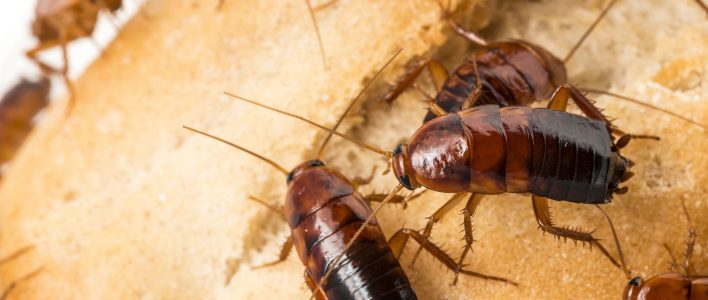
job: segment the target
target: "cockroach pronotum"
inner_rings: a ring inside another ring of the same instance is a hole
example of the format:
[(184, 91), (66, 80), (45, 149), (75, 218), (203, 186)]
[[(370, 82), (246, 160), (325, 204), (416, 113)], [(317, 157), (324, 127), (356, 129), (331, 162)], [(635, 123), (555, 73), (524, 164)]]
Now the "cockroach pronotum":
[(91, 37), (97, 22), (99, 11), (105, 10), (112, 14), (119, 10), (122, 5), (122, 0), (38, 0), (35, 9), (35, 19), (32, 25), (32, 33), (38, 40), (38, 45), (27, 51), (26, 55), (38, 65), (44, 73), (57, 73), (55, 69), (39, 60), (38, 55), (43, 50), (57, 46), (62, 49), (63, 67), (60, 71), (70, 95), (68, 113), (71, 112), (75, 99), (73, 87), (68, 77), (69, 64), (68, 60), (67, 45), (72, 41), (84, 37)]
[[(8, 298), (11, 293), (22, 283), (32, 278), (37, 275), (42, 271), (43, 267), (40, 267), (28, 273), (17, 279), (12, 280), (7, 287), (0, 288), (0, 300), (4, 300)], [(0, 267), (10, 262), (20, 258), (20, 257), (34, 249), (34, 246), (27, 246), (17, 250), (13, 253), (4, 257), (0, 258)]]
[[(4, 95), (0, 103), (0, 167), (12, 159), (31, 131), (34, 126), (33, 121), (38, 112), (47, 106), (49, 102), (48, 97), (50, 86), (50, 82), (46, 77), (42, 77), (42, 79), (36, 82), (23, 79)], [(3, 176), (0, 172), (0, 178)]]
[[(576, 51), (607, 13), (618, 0), (612, 0), (602, 11), (593, 23), (571, 49), (562, 61), (546, 49), (538, 45), (522, 40), (512, 40), (490, 43), (475, 33), (466, 30), (450, 18), (447, 8), (443, 6), (440, 0), (436, 0), (443, 12), (443, 16), (453, 31), (481, 48), (467, 56), (464, 62), (451, 74), (440, 63), (433, 59), (427, 59), (416, 63), (382, 98), (382, 102), (389, 103), (393, 101), (408, 87), (414, 84), (417, 77), (427, 68), (437, 92), (431, 102), (446, 112), (456, 112), (474, 105), (495, 104), (503, 107), (513, 105), (529, 105), (534, 102), (546, 99), (557, 89), (568, 83), (565, 65), (573, 56)], [(596, 89), (579, 88), (584, 91), (609, 95), (671, 115), (705, 129), (705, 125), (665, 109), (624, 96)], [(431, 110), (425, 117), (425, 122), (436, 117), (435, 110)]]
[[(291, 235), (285, 243), (278, 260), (262, 266), (270, 266), (286, 260), (291, 250), (295, 247), (302, 262), (306, 265), (305, 278), (307, 284), (316, 299), (417, 299), (415, 294), (395, 255), (402, 252), (401, 233), (389, 246), (367, 202), (370, 199), (380, 199), (382, 195), (363, 197), (356, 190), (358, 183), (350, 181), (340, 173), (325, 166), (319, 158), (331, 136), (326, 137), (320, 148), (318, 158), (302, 163), (289, 172), (283, 167), (272, 160), (240, 146), (204, 132), (185, 126), (188, 130), (210, 137), (239, 149), (269, 164), (287, 176), (288, 190), (285, 205), (280, 209), (255, 198), (251, 198), (278, 212), (291, 227)], [(453, 271), (459, 269), (454, 260), (439, 247), (415, 234), (410, 234), (421, 246)], [(462, 269), (463, 274), (515, 284), (506, 279)], [(395, 191), (385, 197), (382, 202), (402, 202), (403, 198), (394, 194), (402, 187), (398, 187)], [(335, 258), (345, 254), (348, 259), (332, 269)], [(369, 82), (352, 104), (360, 97), (369, 85), (381, 72), (383, 67)], [(333, 277), (325, 284), (318, 284), (330, 271)], [(352, 106), (350, 105), (334, 127), (339, 125)], [(353, 243), (355, 237), (362, 237)], [(406, 229), (400, 231), (406, 233)]]
[(685, 201), (681, 199), (682, 209), (688, 223), (688, 238), (685, 252), (684, 253), (684, 261), (681, 266), (682, 272), (677, 270), (679, 265), (669, 246), (665, 243), (664, 246), (672, 259), (671, 272), (656, 275), (645, 280), (640, 277), (631, 278), (631, 274), (624, 261), (624, 255), (622, 250), (613, 225), (606, 213), (605, 214), (610, 223), (618, 253), (619, 253), (625, 275), (629, 281), (623, 293), (623, 300), (661, 300), (665, 299), (678, 300), (708, 300), (708, 275), (700, 275), (696, 273), (692, 260), (696, 238), (696, 231), (691, 221), (690, 215), (686, 206)]

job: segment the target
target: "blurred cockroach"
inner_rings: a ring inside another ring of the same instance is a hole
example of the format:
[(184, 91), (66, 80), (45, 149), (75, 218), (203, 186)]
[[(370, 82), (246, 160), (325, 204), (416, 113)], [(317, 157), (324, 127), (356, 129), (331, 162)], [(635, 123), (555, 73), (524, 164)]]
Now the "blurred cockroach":
[[(687, 245), (684, 254), (684, 261), (681, 266), (683, 272), (676, 270), (678, 264), (674, 255), (670, 248), (667, 244), (664, 245), (672, 260), (672, 272), (656, 275), (644, 281), (641, 277), (635, 277), (631, 279), (631, 274), (624, 261), (624, 255), (612, 223), (610, 221), (616, 246), (621, 260), (624, 272), (629, 282), (624, 291), (623, 296), (623, 300), (660, 300), (664, 299), (679, 300), (708, 300), (708, 275), (697, 275), (692, 261), (696, 237), (696, 231), (693, 225), (684, 200), (682, 198), (681, 205), (689, 227)], [(609, 216), (605, 213), (605, 214), (609, 221)]]
[(26, 138), (34, 127), (33, 120), (38, 113), (49, 104), (48, 96), (50, 87), (50, 82), (45, 76), (40, 81), (34, 82), (24, 79), (17, 84), (9, 91), (5, 94), (0, 103), (0, 166), (10, 161), (14, 156)]
[[(261, 155), (225, 140), (189, 127), (184, 128), (223, 142), (250, 154), (269, 164), (287, 176), (288, 191), (285, 204), (282, 208), (275, 207), (255, 198), (251, 198), (279, 213), (290, 225), (291, 235), (285, 243), (278, 260), (264, 265), (269, 266), (286, 260), (291, 250), (295, 247), (302, 262), (306, 265), (305, 280), (317, 299), (416, 299), (416, 296), (394, 253), (401, 253), (404, 243), (394, 243), (390, 249), (366, 199), (374, 198), (381, 199), (381, 194), (363, 198), (356, 190), (358, 183), (350, 181), (340, 173), (324, 166), (320, 158), (326, 145), (330, 138), (326, 138), (321, 146), (318, 158), (302, 163), (289, 172), (284, 167)], [(436, 245), (425, 240), (416, 239), (424, 249), (450, 268), (456, 270), (457, 266), (454, 260)], [(503, 278), (462, 270), (463, 274), (515, 284)], [(397, 187), (395, 191), (384, 198), (383, 202), (403, 202), (403, 198), (394, 194), (402, 187)], [(345, 255), (347, 260), (333, 269), (333, 260), (340, 255)], [(359, 98), (370, 84), (381, 72), (383, 67), (369, 82), (352, 104)], [(325, 275), (331, 272), (333, 277), (325, 284), (319, 285)], [(351, 104), (336, 124), (335, 129), (351, 108)], [(354, 242), (354, 237), (362, 236)]]
[[(14, 291), (21, 283), (25, 282), (30, 279), (37, 275), (42, 271), (43, 267), (40, 267), (21, 277), (10, 282), (8, 286), (0, 289), (0, 300), (4, 300), (8, 298), (12, 291)], [(34, 246), (26, 246), (5, 257), (0, 258), (0, 266), (4, 266), (3, 265), (17, 259), (26, 253), (34, 249)]]
[[(443, 6), (440, 0), (436, 0), (443, 12), (443, 17), (455, 33), (470, 41), (481, 48), (467, 56), (464, 62), (451, 74), (440, 63), (433, 59), (428, 59), (418, 62), (382, 97), (382, 102), (391, 103), (408, 87), (414, 84), (416, 78), (427, 68), (437, 92), (432, 102), (438, 107), (447, 112), (456, 112), (475, 105), (494, 104), (503, 107), (513, 105), (529, 105), (534, 102), (546, 99), (557, 89), (568, 83), (565, 65), (597, 25), (618, 0), (611, 1), (562, 60), (556, 57), (543, 47), (523, 40), (512, 40), (490, 43), (475, 33), (466, 30), (451, 19), (447, 8)], [(609, 95), (669, 114), (705, 129), (705, 125), (670, 111), (624, 96), (596, 89), (579, 88), (584, 91)], [(426, 122), (437, 116), (432, 109), (425, 117)], [(582, 105), (593, 105), (591, 102)]]
[[(48, 74), (60, 72), (69, 91), (70, 99), (68, 111), (69, 113), (74, 105), (75, 97), (73, 87), (68, 77), (69, 64), (68, 60), (67, 45), (71, 42), (83, 37), (91, 37), (96, 25), (99, 12), (105, 10), (112, 15), (122, 6), (122, 0), (38, 0), (35, 9), (35, 19), (32, 25), (32, 33), (38, 40), (38, 45), (26, 52), (27, 57), (34, 61), (42, 71)], [(62, 49), (63, 68), (59, 71), (39, 60), (38, 55), (40, 51), (58, 46)]]

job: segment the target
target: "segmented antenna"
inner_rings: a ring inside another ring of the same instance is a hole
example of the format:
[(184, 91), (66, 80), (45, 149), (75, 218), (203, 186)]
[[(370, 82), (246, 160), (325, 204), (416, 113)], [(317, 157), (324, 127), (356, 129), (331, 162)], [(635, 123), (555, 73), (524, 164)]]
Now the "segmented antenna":
[(392, 152), (386, 151), (367, 144), (363, 142), (357, 140), (344, 134), (334, 131), (324, 126), (314, 122), (301, 116), (286, 112), (266, 105), (253, 100), (248, 99), (228, 92), (223, 93), (227, 95), (236, 99), (250, 103), (257, 106), (297, 119), (305, 122), (311, 125), (326, 131), (331, 132), (336, 135), (366, 149), (384, 156), (388, 157), (392, 157)]
[(181, 126), (184, 128), (191, 131), (211, 138), (219, 141), (228, 145), (232, 146), (253, 156), (258, 158), (263, 161), (269, 164), (278, 170), (286, 175), (289, 174), (288, 170), (283, 167), (272, 160), (250, 150), (235, 144), (226, 140), (199, 130), (186, 126)]
[(325, 51), (321, 37), (321, 36), (317, 20), (315, 14), (315, 12), (310, 2), (310, 0), (305, 0), (305, 1), (307, 5), (310, 17), (313, 23), (317, 38), (320, 50), (323, 63), (325, 69), (328, 69), (329, 67), (326, 57)]
[(371, 85), (379, 76), (388, 65), (402, 52), (402, 48), (397, 50), (393, 56), (384, 64), (366, 84), (356, 97), (352, 100), (346, 109), (337, 121), (335, 125), (328, 134), (324, 140), (318, 152), (318, 158), (321, 158), (324, 152), (325, 147), (331, 138), (333, 134), (338, 128), (342, 122), (345, 117), (350, 111), (356, 103)]
[(603, 10), (593, 23), (585, 32), (578, 41), (571, 49), (565, 57), (563, 61), (565, 65), (572, 57), (576, 51), (604, 17), (610, 9), (618, 0), (612, 0)]

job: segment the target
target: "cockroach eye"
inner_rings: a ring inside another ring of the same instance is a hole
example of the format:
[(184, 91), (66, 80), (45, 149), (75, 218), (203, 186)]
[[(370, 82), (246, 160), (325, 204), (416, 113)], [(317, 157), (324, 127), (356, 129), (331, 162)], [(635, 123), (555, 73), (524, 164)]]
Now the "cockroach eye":
[(318, 160), (310, 160), (308, 163), (310, 167), (314, 167), (323, 166), (325, 165), (322, 161)]
[(402, 153), (403, 149), (403, 145), (400, 144), (396, 146), (393, 152), (393, 155), (397, 155), (401, 153)]
[(412, 187), (409, 179), (407, 175), (403, 175), (405, 176), (401, 176), (398, 178), (402, 185), (403, 184), (407, 189), (412, 190), (413, 190), (413, 187)]

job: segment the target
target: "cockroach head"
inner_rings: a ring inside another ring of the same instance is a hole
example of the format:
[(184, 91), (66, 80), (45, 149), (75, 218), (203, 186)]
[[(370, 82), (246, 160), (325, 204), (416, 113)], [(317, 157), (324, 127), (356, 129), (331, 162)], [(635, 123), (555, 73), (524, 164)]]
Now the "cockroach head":
[(287, 176), (287, 182), (288, 184), (297, 176), (303, 172), (308, 169), (317, 167), (321, 167), (325, 165), (322, 161), (318, 160), (309, 160), (295, 167)]
[(411, 171), (408, 155), (408, 146), (404, 144), (400, 144), (394, 149), (391, 163), (393, 168), (393, 171), (396, 177), (403, 186), (409, 190), (413, 190), (419, 186), (419, 185)]

